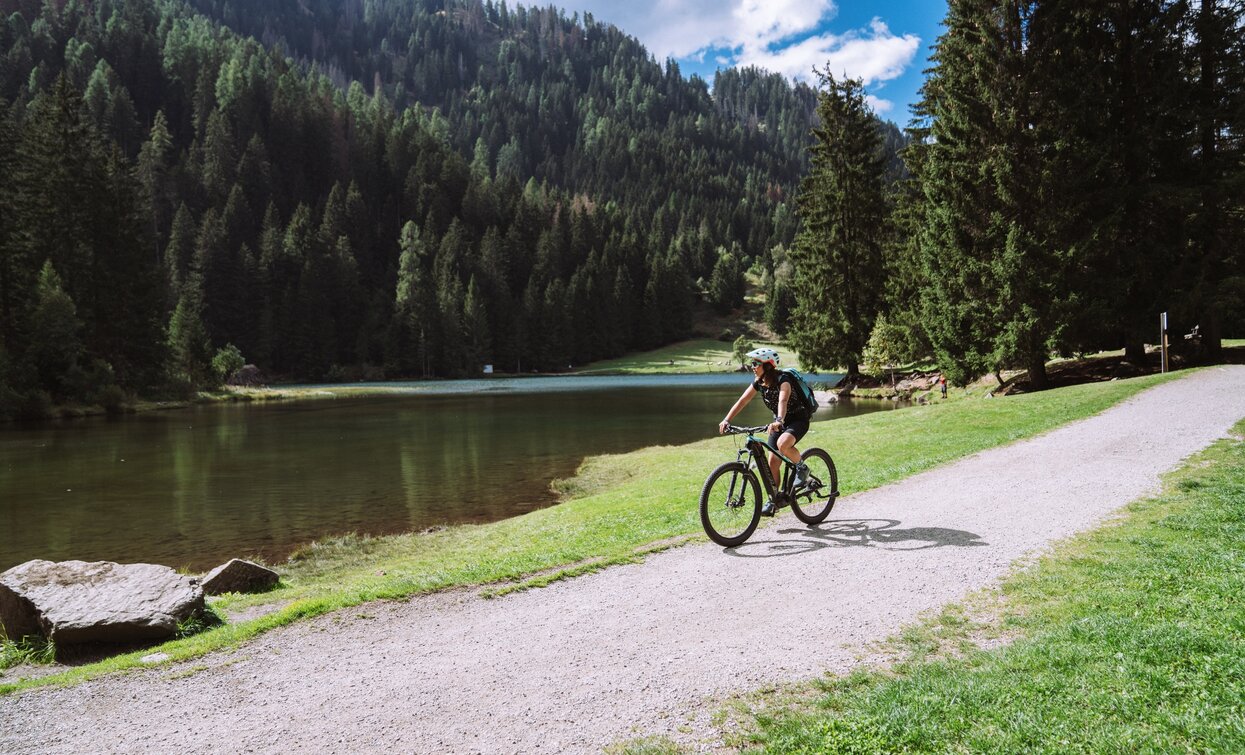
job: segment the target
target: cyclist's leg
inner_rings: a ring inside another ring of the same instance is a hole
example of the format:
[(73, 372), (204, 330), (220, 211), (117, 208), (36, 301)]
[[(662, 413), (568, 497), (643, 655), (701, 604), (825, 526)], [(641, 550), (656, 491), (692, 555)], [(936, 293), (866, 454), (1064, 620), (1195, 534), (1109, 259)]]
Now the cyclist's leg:
[(809, 430), (809, 420), (805, 418), (791, 421), (779, 441), (778, 446), (787, 458), (796, 464), (794, 486), (798, 488), (806, 484), (808, 477), (808, 469), (802, 465), (802, 455), (796, 447), (796, 443), (800, 441)]
[[(777, 455), (771, 451), (768, 456), (769, 460), (770, 471), (776, 487), (781, 487), (781, 461)], [(768, 439), (769, 445), (773, 448), (777, 448), (782, 451), (782, 440), (789, 435), (785, 432), (770, 432)], [(783, 456), (787, 456), (784, 450)]]
[[(780, 436), (776, 444), (778, 448), (788, 460), (796, 464), (801, 463), (802, 457), (796, 446), (797, 439), (796, 435), (788, 431), (784, 431)], [(772, 466), (777, 465), (778, 461), (775, 457), (772, 462)]]

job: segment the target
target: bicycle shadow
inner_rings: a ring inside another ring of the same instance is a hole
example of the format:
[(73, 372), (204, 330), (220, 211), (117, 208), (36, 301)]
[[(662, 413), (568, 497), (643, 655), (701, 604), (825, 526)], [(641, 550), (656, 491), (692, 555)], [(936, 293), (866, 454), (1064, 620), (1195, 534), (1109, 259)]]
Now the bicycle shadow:
[(867, 547), (888, 550), (919, 550), (942, 547), (979, 547), (989, 545), (978, 535), (968, 531), (939, 527), (922, 527), (900, 528), (902, 521), (890, 519), (849, 519), (827, 521), (815, 526), (782, 528), (775, 530), (780, 535), (801, 535), (802, 539), (786, 540), (754, 541), (723, 550), (730, 555), (743, 558), (768, 558), (806, 553), (828, 548), (845, 547)]

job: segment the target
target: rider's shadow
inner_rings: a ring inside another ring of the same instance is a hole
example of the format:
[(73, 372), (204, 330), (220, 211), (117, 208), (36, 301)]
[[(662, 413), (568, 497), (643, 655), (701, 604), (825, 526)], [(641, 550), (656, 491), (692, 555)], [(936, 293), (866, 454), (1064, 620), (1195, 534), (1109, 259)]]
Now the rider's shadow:
[(797, 539), (756, 541), (725, 550), (732, 555), (748, 558), (765, 558), (783, 556), (814, 551), (830, 547), (868, 547), (889, 550), (916, 550), (949, 546), (976, 547), (989, 545), (979, 535), (967, 531), (938, 527), (899, 528), (901, 521), (888, 519), (845, 520), (833, 520), (805, 528), (776, 529), (778, 535), (802, 535)]

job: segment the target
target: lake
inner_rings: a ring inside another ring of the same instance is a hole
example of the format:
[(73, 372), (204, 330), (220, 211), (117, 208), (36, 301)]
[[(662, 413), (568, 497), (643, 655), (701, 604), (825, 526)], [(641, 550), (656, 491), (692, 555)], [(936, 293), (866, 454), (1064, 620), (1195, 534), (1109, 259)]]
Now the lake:
[[(716, 425), (750, 379), (741, 373), (671, 376), (550, 377), (384, 384), (385, 395), (284, 402), (220, 404), (112, 418), (99, 417), (29, 426), (0, 424), (0, 571), (32, 558), (154, 562), (201, 571), (232, 557), (254, 555), (276, 561), (309, 541), (347, 532), (390, 534), (454, 523), (495, 521), (556, 503), (549, 481), (572, 474), (586, 455), (625, 452), (657, 444), (681, 444), (716, 435)], [(854, 400), (821, 408), (815, 422), (895, 407), (891, 402)], [(759, 425), (770, 418), (758, 396), (736, 422)]]

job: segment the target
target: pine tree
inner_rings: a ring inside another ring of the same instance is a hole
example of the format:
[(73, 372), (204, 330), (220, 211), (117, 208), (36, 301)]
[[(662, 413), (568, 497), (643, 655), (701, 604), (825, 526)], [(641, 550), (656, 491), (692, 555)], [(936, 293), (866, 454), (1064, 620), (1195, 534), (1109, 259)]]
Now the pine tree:
[(168, 306), (170, 312), (176, 305), (182, 285), (188, 276), (195, 256), (195, 245), (197, 234), (197, 226), (186, 204), (182, 202), (173, 217), (168, 242), (164, 249), (163, 264), (167, 289), (171, 296)]
[(200, 280), (193, 274), (184, 285), (168, 326), (168, 370), (171, 378), (192, 389), (209, 385), (211, 381), (211, 361), (213, 356), (206, 328), (203, 323), (204, 306)]
[(141, 148), (138, 159), (138, 179), (143, 190), (143, 197), (149, 224), (148, 235), (156, 251), (155, 260), (161, 260), (160, 255), (173, 215), (174, 188), (170, 176), (173, 142), (163, 110), (158, 110), (156, 114), (147, 140)]
[(884, 169), (881, 140), (859, 80), (838, 81), (828, 72), (820, 73), (819, 126), (814, 131), (811, 173), (802, 181), (798, 200), (804, 227), (789, 253), (794, 266), (795, 307), (788, 336), (793, 347), (800, 352), (802, 365), (811, 369), (845, 366), (849, 375), (855, 375), (880, 305), (886, 276), (883, 256), (888, 208), (883, 188)]
[(1144, 342), (1152, 338), (1159, 313), (1173, 307), (1183, 274), (1178, 265), (1187, 242), (1187, 178), (1193, 146), (1188, 141), (1194, 104), (1182, 64), (1187, 4), (1168, 0), (1138, 0), (1124, 4), (1109, 0), (1088, 0), (1084, 3), (1060, 5), (1034, 15), (1035, 43), (1027, 53), (1036, 103), (1033, 133), (1041, 146), (1044, 174), (1054, 179), (1038, 198), (1050, 232), (1045, 248), (1067, 249), (1072, 299), (1068, 317), (1068, 334), (1061, 339), (1071, 351), (1124, 347), (1128, 360), (1145, 363)]
[(1221, 358), (1221, 340), (1227, 327), (1245, 328), (1245, 256), (1238, 242), (1245, 234), (1245, 144), (1241, 139), (1245, 131), (1245, 0), (1203, 0), (1192, 14), (1191, 42), (1187, 56), (1192, 102), (1193, 181), (1196, 193), (1192, 213), (1192, 230), (1189, 252), (1182, 261), (1183, 284), (1181, 313), (1187, 323), (1198, 324), (1208, 358), (1213, 361)]
[(721, 314), (727, 313), (743, 304), (746, 283), (743, 273), (743, 266), (736, 255), (719, 248), (717, 261), (714, 265), (708, 288), (708, 301)]
[(39, 378), (40, 384), (51, 392), (54, 398), (61, 399), (68, 398), (74, 381), (73, 376), (79, 369), (84, 353), (81, 339), (82, 324), (77, 315), (73, 301), (63, 289), (60, 278), (50, 260), (45, 262), (39, 277), (32, 320), (31, 343), (25, 354), (26, 361), (32, 366)]
[[(18, 202), (16, 181), (4, 180), (0, 182), (0, 350), (15, 349), (20, 341), (19, 333), (26, 318), (33, 274), (30, 250), (20, 242), (16, 213)], [(17, 175), (17, 136), (13, 127), (7, 102), (0, 98), (0, 176), (13, 177)]]
[(419, 229), (414, 222), (408, 221), (403, 227), (400, 239), (401, 250), (392, 320), (389, 326), (386, 347), (386, 371), (393, 374), (429, 376), (431, 367), (430, 328), (436, 321), (428, 316), (435, 309), (429, 305), (434, 298), (425, 269), (428, 252)]
[(466, 343), (468, 374), (478, 371), (481, 365), (493, 362), (492, 343), (488, 313), (484, 298), (474, 276), (469, 281), (463, 307), (463, 319)]
[(81, 96), (65, 75), (57, 78), (50, 91), (37, 96), (29, 106), (18, 156), (15, 221), (20, 230), (18, 240), (29, 276), (49, 258), (61, 275), (66, 291), (74, 301), (84, 322), (93, 322), (94, 314), (91, 272), (94, 267), (95, 246), (92, 219), (93, 210), (106, 192), (101, 145), (85, 117)]

